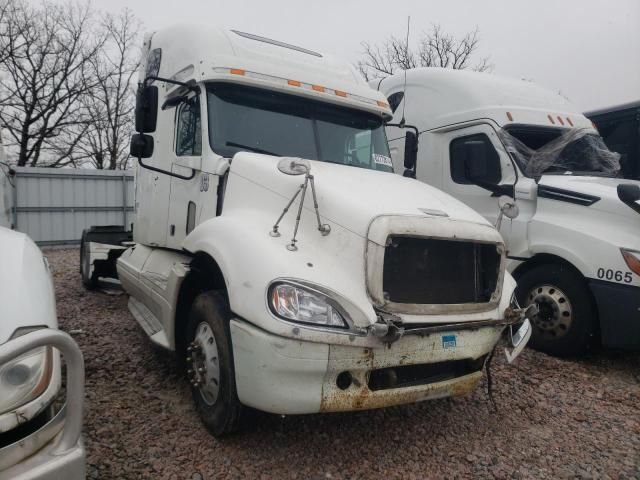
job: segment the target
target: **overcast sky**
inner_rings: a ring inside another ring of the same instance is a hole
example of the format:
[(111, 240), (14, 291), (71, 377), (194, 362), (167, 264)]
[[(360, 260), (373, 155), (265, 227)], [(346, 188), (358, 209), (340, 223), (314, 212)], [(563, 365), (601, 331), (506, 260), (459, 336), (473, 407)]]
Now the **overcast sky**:
[(392, 34), (403, 36), (406, 26), (406, 17), (410, 14), (412, 27), (411, 36), (415, 40), (434, 23), (440, 24), (446, 32), (461, 35), (479, 26), (481, 40), (477, 57), (490, 56), (496, 74), (527, 79), (561, 92), (583, 110), (640, 99), (640, 0), (410, 0), (329, 0), (319, 1), (297, 0), (91, 0), (97, 8), (114, 12), (127, 6), (143, 21), (145, 30), (152, 30), (178, 22), (212, 22), (339, 56), (355, 63), (362, 55), (361, 41), (380, 42)]

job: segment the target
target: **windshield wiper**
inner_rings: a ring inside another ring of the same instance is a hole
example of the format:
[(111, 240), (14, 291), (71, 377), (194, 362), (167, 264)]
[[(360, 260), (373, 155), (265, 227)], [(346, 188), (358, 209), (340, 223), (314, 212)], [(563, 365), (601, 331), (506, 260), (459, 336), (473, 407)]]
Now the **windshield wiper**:
[(254, 152), (269, 155), (280, 157), (283, 156), (278, 154), (265, 150), (259, 148), (228, 141), (227, 140), (226, 145), (227, 146), (246, 149)]

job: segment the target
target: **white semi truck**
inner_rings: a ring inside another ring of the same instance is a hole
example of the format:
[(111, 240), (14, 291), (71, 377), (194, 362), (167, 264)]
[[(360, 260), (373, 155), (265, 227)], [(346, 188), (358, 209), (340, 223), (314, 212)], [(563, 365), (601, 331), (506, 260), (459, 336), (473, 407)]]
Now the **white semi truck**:
[[(538, 304), (539, 312), (533, 319), (532, 347), (557, 355), (578, 354), (600, 344), (611, 348), (640, 349), (640, 182), (619, 178), (619, 155), (608, 150), (589, 120), (563, 97), (529, 82), (510, 79), (483, 73), (432, 68), (424, 68), (397, 74), (371, 84), (384, 93), (395, 112), (394, 121), (415, 126), (419, 132), (420, 145), (417, 165), (407, 164), (405, 174), (442, 190), (471, 206), (493, 223), (499, 214), (499, 198), (504, 206), (511, 206), (512, 220), (502, 222), (501, 232), (507, 245), (508, 269), (518, 281), (518, 297), (521, 305)], [(396, 170), (403, 171), (403, 129), (389, 126), (388, 131)]]
[(468, 393), (478, 383), (486, 362), (503, 333), (511, 331), (512, 359), (525, 345), (531, 328), (514, 299), (515, 282), (505, 270), (505, 249), (498, 231), (472, 209), (434, 188), (393, 174), (384, 127), (392, 113), (384, 97), (370, 88), (350, 65), (311, 50), (238, 31), (189, 26), (163, 29), (146, 37), (136, 116), (136, 133), (130, 150), (139, 161), (136, 178), (136, 219), (131, 242), (128, 232), (112, 227), (95, 227), (82, 234), (82, 281), (91, 288), (98, 277), (118, 276), (129, 297), (129, 310), (155, 344), (177, 352), (192, 388), (196, 408), (207, 427), (217, 437), (236, 430), (246, 406), (283, 415), (367, 409)]

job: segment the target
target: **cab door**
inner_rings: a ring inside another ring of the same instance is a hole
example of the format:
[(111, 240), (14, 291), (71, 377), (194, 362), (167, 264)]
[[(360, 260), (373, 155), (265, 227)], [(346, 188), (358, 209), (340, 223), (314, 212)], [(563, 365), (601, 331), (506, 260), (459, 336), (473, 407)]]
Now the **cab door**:
[(200, 95), (196, 94), (187, 98), (175, 107), (173, 158), (171, 169), (172, 173), (187, 177), (194, 175), (189, 179), (171, 177), (170, 198), (167, 231), (167, 248), (180, 249), (185, 236), (194, 228), (197, 220), (199, 199), (203, 186), (202, 159), (202, 113)]
[[(496, 186), (513, 198), (515, 190), (514, 186), (518, 178), (516, 168), (511, 158), (502, 145), (493, 127), (486, 123), (441, 133), (442, 177), (442, 189), (477, 211), (491, 223), (495, 225), (499, 214), (498, 200), (502, 193), (490, 191), (477, 185)], [(501, 226), (501, 233), (507, 244), (512, 243), (512, 221), (504, 217)]]

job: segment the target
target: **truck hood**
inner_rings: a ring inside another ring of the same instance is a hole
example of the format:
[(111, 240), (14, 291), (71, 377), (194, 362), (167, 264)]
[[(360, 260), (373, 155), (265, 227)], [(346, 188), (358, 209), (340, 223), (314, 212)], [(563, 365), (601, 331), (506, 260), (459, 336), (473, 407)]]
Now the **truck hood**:
[(55, 298), (50, 273), (40, 250), (30, 238), (24, 234), (0, 227), (0, 306), (2, 313), (0, 320), (0, 344), (5, 343), (18, 328), (36, 326), (57, 327), (57, 321), (55, 309)]
[[(582, 198), (586, 205), (590, 204), (589, 208), (613, 214), (640, 220), (638, 214), (620, 200), (617, 193), (617, 187), (621, 184), (635, 184), (640, 185), (640, 181), (623, 179), (592, 176), (554, 175), (543, 175), (538, 184), (538, 195), (545, 191), (545, 196), (558, 194), (558, 200), (576, 193), (578, 199)], [(548, 191), (544, 189), (550, 187)]]
[[(309, 161), (314, 179), (320, 213), (324, 219), (333, 222), (365, 238), (370, 224), (374, 218), (384, 215), (406, 215), (439, 218), (446, 217), (452, 220), (462, 221), (485, 225), (490, 225), (484, 218), (466, 205), (441, 191), (416, 180), (390, 173), (319, 161)], [(304, 175), (292, 176), (281, 173), (276, 167), (281, 158), (251, 153), (238, 153), (232, 161), (231, 173), (245, 178), (283, 196), (283, 207), (304, 180)], [(312, 211), (314, 202), (308, 190), (304, 208)], [(275, 221), (282, 210), (273, 213)], [(299, 205), (296, 200), (292, 209)]]

